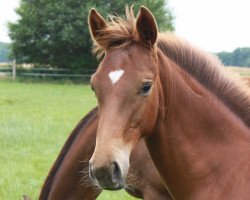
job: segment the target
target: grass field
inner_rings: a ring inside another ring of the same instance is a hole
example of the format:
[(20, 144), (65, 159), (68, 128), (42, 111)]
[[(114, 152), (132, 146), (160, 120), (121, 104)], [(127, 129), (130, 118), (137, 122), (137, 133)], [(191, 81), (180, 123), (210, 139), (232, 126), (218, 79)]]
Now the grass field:
[[(92, 108), (96, 105), (96, 101), (91, 91), (88, 86), (84, 85), (41, 83), (25, 83), (6, 81), (0, 81), (0, 200), (13, 200), (22, 199), (22, 194), (28, 194), (33, 200), (38, 198), (39, 191), (42, 183), (47, 175), (48, 171), (65, 141), (68, 135), (80, 119)], [(132, 199), (124, 191), (119, 192), (105, 192), (98, 198), (104, 200), (121, 199), (119, 200)]]
[(229, 66), (231, 67), (226, 67), (226, 71), (227, 70), (239, 76), (244, 76), (242, 77), (250, 76), (250, 68), (248, 67), (249, 68), (245, 67), (237, 67)]

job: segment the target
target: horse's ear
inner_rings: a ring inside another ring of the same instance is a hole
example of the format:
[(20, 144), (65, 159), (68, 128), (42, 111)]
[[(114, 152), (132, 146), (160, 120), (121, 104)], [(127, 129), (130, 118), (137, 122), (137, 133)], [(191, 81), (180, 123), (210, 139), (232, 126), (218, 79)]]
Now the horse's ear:
[(136, 27), (138, 32), (140, 41), (149, 46), (153, 46), (155, 43), (156, 42), (158, 29), (157, 26), (155, 19), (153, 15), (146, 7), (142, 6), (141, 5), (140, 10), (137, 19), (136, 23)]
[(88, 20), (89, 22), (89, 28), (91, 33), (92, 39), (96, 41), (98, 44), (98, 39), (102, 34), (102, 30), (107, 26), (106, 22), (103, 18), (96, 10), (92, 8), (89, 14)]

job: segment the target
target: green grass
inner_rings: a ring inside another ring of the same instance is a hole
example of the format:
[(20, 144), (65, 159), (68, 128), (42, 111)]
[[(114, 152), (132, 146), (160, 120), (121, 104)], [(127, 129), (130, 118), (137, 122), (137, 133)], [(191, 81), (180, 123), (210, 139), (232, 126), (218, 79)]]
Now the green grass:
[[(58, 154), (68, 135), (82, 117), (92, 108), (96, 105), (96, 101), (89, 87), (85, 85), (42, 83), (25, 83), (6, 81), (0, 81), (0, 199), (7, 199), (12, 200), (21, 199), (23, 194), (28, 194), (33, 200), (38, 198), (40, 188), (51, 166)], [(123, 190), (119, 192), (103, 192), (98, 199), (108, 200), (117, 199), (134, 199), (127, 195)]]

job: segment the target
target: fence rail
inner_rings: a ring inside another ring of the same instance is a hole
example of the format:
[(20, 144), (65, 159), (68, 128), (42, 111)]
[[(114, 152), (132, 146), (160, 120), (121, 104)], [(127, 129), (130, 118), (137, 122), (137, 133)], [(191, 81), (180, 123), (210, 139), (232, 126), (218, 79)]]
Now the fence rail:
[(28, 69), (17, 67), (15, 61), (12, 62), (14, 63), (5, 64), (10, 66), (11, 67), (1, 66), (0, 67), (0, 78), (3, 77), (11, 77), (11, 75), (13, 79), (20, 76), (26, 77), (30, 77), (49, 78), (69, 78), (74, 79), (72, 78), (85, 79), (89, 79), (91, 76), (95, 71), (94, 69), (87, 69), (80, 71), (82, 72), (77, 72), (70, 69), (54, 68), (43, 68), (45, 67), (37, 68), (26, 68)]
[(89, 74), (58, 74), (42, 73), (19, 73), (20, 75), (27, 76), (42, 77), (63, 77), (68, 78), (66, 77), (72, 78), (70, 77), (74, 78), (72, 77), (79, 78), (89, 78), (92, 76)]

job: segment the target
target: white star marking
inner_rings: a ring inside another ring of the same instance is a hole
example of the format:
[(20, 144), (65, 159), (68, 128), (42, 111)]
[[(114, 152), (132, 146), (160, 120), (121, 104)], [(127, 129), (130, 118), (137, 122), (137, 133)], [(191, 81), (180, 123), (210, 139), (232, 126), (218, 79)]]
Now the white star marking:
[(112, 71), (109, 73), (109, 77), (113, 85), (114, 84), (118, 81), (119, 81), (119, 80), (124, 73), (124, 70), (119, 69), (119, 70)]

